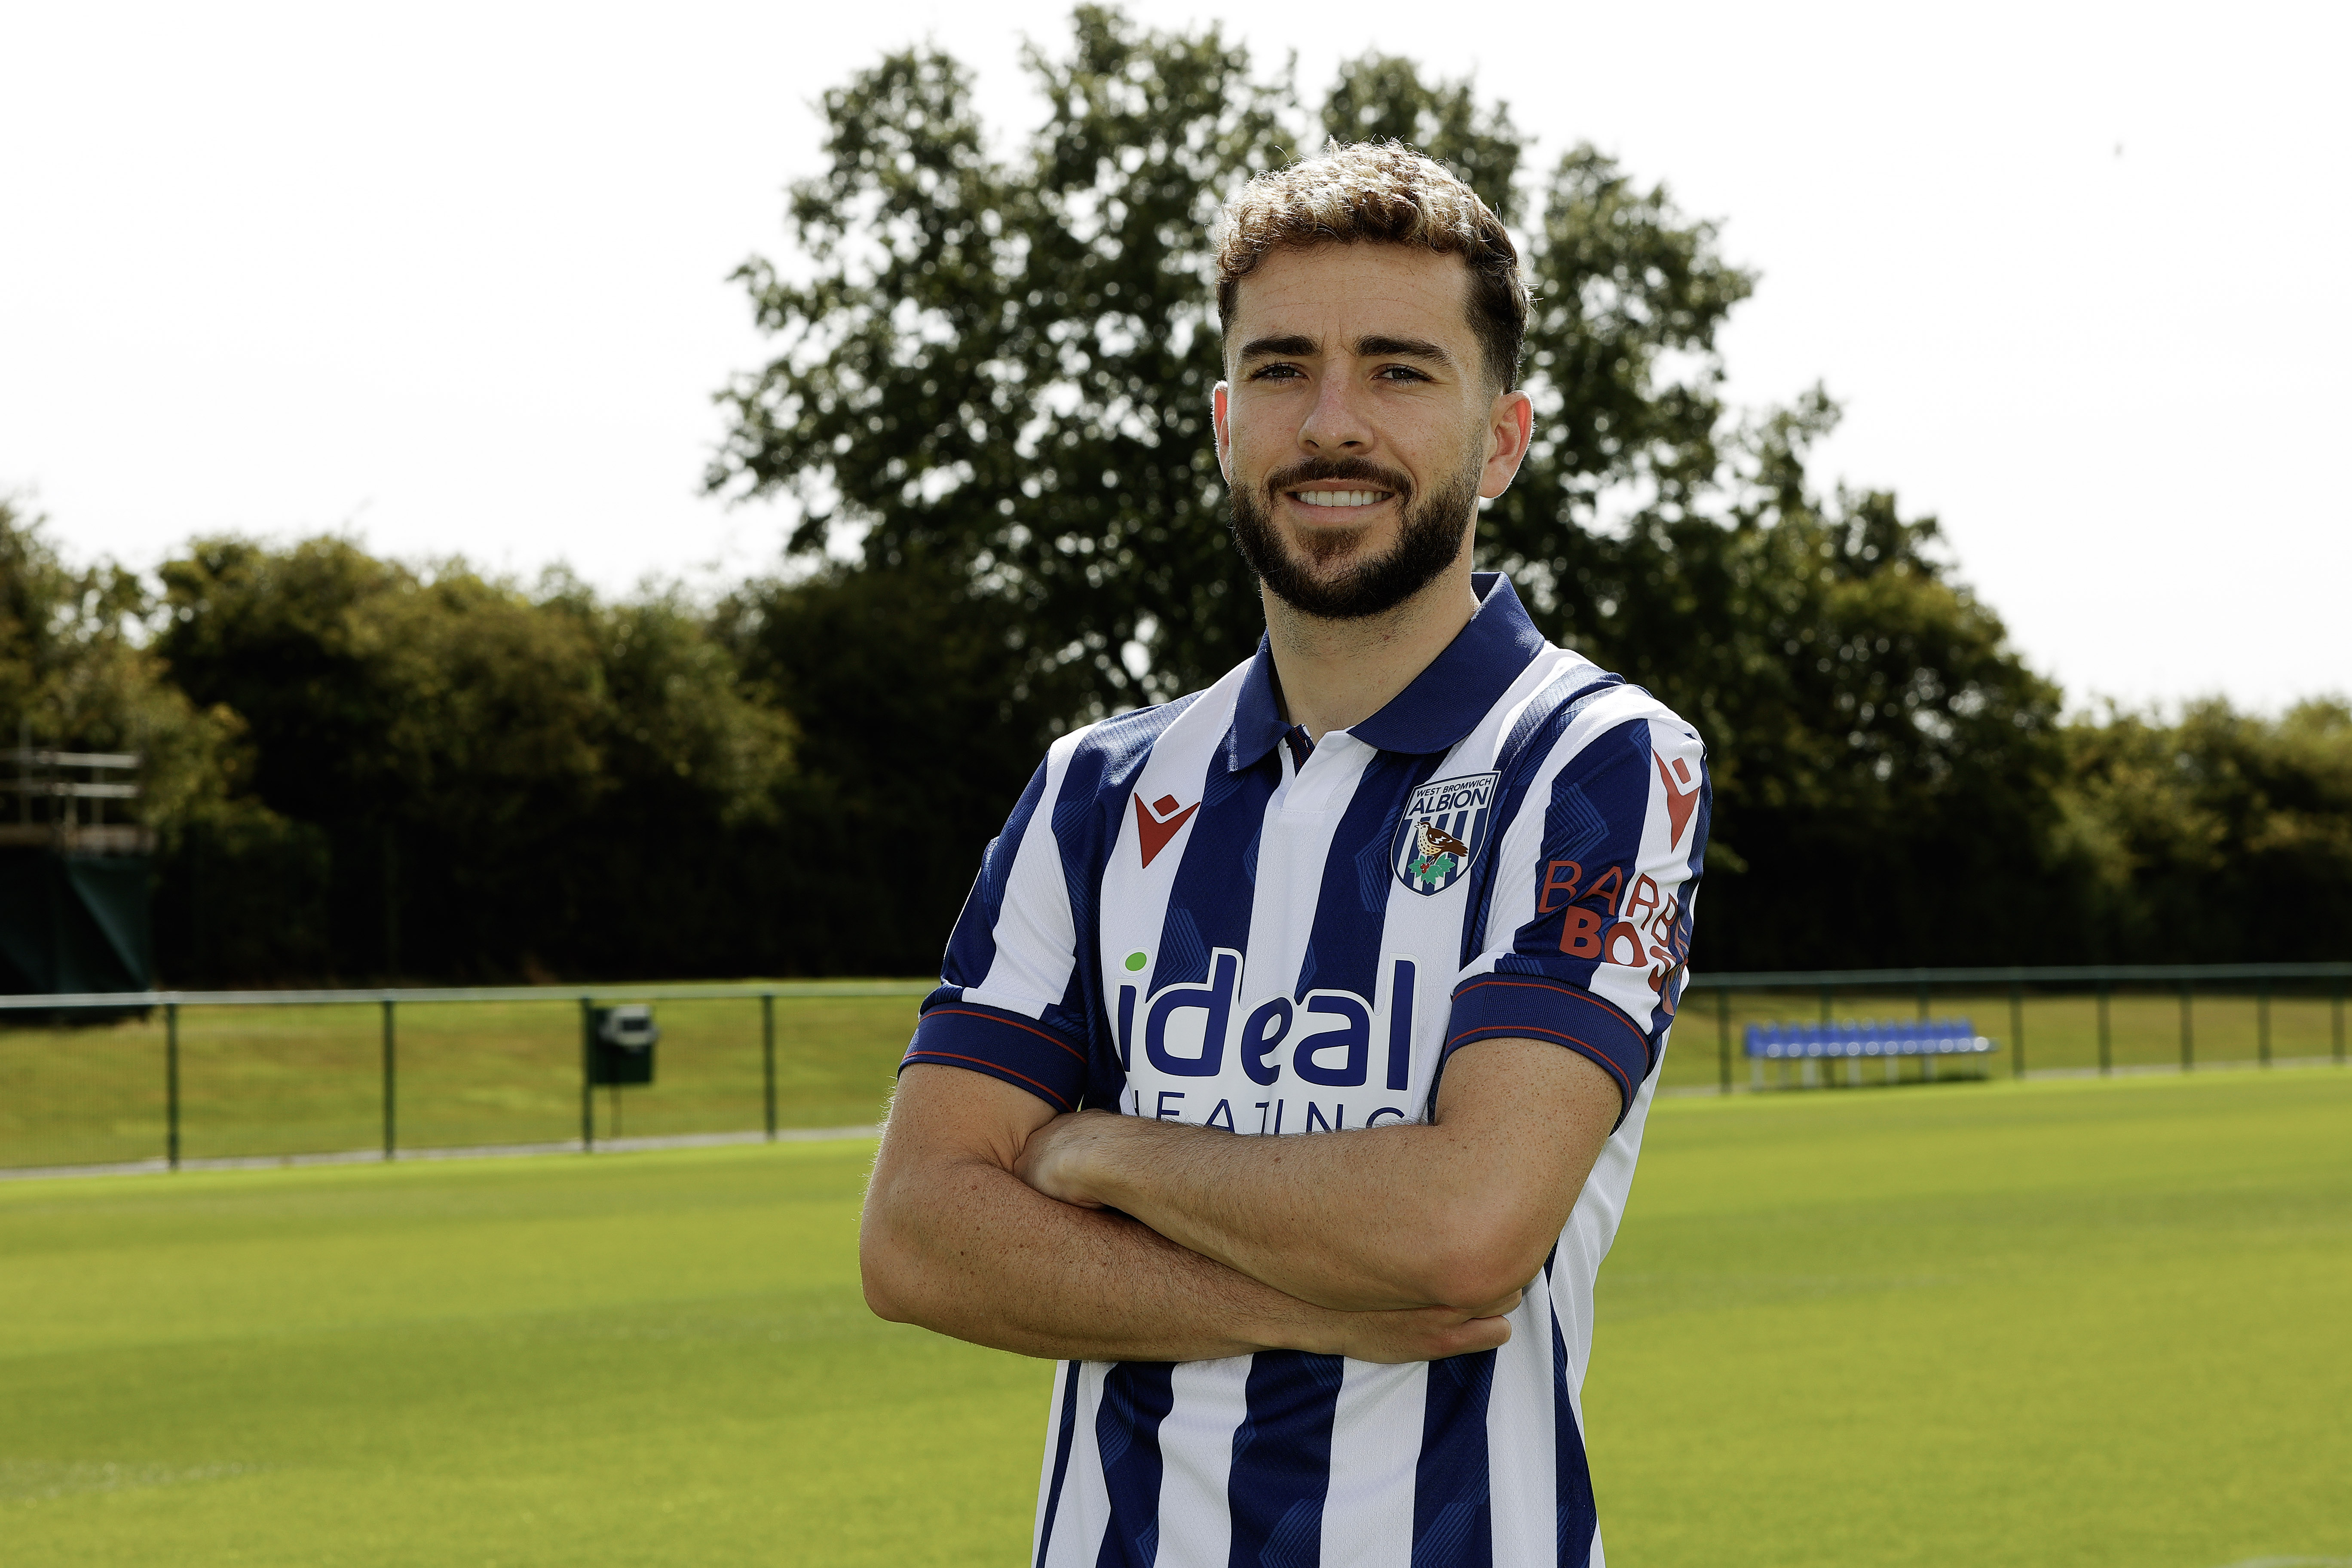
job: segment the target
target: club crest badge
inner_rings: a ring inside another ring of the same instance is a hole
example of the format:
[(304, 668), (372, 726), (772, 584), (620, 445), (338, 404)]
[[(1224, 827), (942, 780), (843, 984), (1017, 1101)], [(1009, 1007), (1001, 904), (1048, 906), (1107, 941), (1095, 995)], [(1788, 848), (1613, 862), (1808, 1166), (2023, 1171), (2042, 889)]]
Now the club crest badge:
[(1465, 873), (1486, 840), (1492, 823), (1499, 774), (1487, 773), (1433, 781), (1415, 788), (1400, 819), (1391, 846), (1391, 865), (1397, 879), (1406, 889), (1427, 897), (1444, 892)]

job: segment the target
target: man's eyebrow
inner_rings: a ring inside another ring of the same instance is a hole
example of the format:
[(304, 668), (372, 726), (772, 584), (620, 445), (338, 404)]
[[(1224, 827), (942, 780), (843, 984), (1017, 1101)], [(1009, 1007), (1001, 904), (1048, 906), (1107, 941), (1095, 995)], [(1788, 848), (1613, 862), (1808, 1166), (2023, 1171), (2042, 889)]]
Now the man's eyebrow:
[(1282, 336), (1264, 337), (1248, 342), (1241, 350), (1240, 358), (1245, 360), (1262, 357), (1311, 357), (1319, 352), (1319, 345), (1313, 338), (1298, 334)]
[(1451, 357), (1440, 344), (1422, 340), (1376, 335), (1360, 338), (1356, 344), (1356, 353), (1362, 358), (1407, 358), (1425, 360), (1442, 365), (1451, 365)]

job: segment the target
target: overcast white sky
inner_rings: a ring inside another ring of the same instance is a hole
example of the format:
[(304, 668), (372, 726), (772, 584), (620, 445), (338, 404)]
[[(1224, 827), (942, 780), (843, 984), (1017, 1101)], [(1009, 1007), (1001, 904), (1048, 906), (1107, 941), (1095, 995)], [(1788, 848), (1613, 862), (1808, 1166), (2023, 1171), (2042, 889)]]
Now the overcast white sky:
[[(404, 557), (452, 553), (526, 576), (557, 559), (616, 592), (649, 574), (706, 580), (772, 562), (783, 516), (702, 498), (698, 476), (720, 427), (709, 394), (762, 353), (730, 271), (748, 253), (781, 250), (781, 186), (817, 167), (816, 95), (883, 51), (927, 34), (979, 69), (990, 118), (1009, 131), (1034, 117), (1016, 61), (1023, 35), (1060, 47), (1068, 9), (1036, 0), (993, 5), (47, 5), (0, 4), (0, 490), (30, 494), (70, 553), (151, 565), (195, 532), (230, 529), (283, 538), (339, 528)], [(1724, 225), (1727, 251), (1764, 277), (1726, 342), (1735, 398), (1763, 404), (1822, 379), (1849, 412), (1822, 473), (1895, 491), (1946, 523), (1962, 571), (2074, 700), (2172, 700), (2215, 690), (2263, 709), (2352, 685), (2352, 509), (2341, 474), (2351, 407), (2350, 6), (1599, 5), (1527, 6), (1138, 4), (1159, 25), (1221, 19), (1270, 66), (1294, 49), (1310, 98), (1341, 58), (1375, 46), (1477, 80), (1538, 139), (1540, 161), (1589, 139)]]

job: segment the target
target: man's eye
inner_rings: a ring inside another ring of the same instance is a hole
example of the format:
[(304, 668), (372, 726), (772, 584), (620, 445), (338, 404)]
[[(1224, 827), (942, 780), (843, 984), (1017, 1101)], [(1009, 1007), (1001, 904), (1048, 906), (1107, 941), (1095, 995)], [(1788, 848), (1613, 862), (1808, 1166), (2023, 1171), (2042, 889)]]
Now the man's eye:
[(1410, 365), (1386, 365), (1375, 373), (1376, 376), (1402, 381), (1427, 381), (1431, 379), (1427, 374)]
[(1251, 374), (1250, 380), (1288, 379), (1297, 378), (1304, 374), (1297, 365), (1286, 363), (1275, 363), (1262, 366)]

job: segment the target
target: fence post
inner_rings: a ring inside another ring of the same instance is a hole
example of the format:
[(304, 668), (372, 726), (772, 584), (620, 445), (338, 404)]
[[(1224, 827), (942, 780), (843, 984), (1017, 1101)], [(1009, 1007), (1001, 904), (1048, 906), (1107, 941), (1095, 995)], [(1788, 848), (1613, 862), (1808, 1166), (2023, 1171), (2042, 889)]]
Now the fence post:
[(2012, 1044), (2012, 1068), (2013, 1078), (2021, 1079), (2025, 1075), (2025, 1057), (2022, 1006), (2022, 988), (2021, 981), (2013, 981), (2011, 988), (2010, 1002)]
[(2103, 1077), (2111, 1073), (2112, 1061), (2110, 1017), (2111, 982), (2102, 980), (2097, 994), (2097, 1033), (2099, 1072)]
[(383, 1156), (387, 1163), (394, 1160), (396, 1142), (396, 1057), (394, 1011), (395, 1004), (389, 995), (382, 999)]
[(592, 997), (583, 994), (580, 998), (582, 1052), (581, 1089), (581, 1124), (583, 1152), (593, 1152), (593, 1047), (592, 1017)]
[(777, 1134), (777, 1109), (774, 1037), (774, 996), (772, 992), (761, 995), (762, 1025), (764, 1125), (767, 1142), (774, 1142)]
[(2181, 1071), (2187, 1073), (2193, 1070), (2194, 1058), (2193, 1031), (2193, 982), (2185, 980), (2181, 983), (2179, 1004)]
[(167, 1125), (166, 1153), (168, 1169), (177, 1171), (181, 1163), (181, 1106), (178, 1016), (178, 1003), (167, 1002), (165, 1005), (166, 1020), (166, 1110)]
[(1717, 988), (1719, 1094), (1727, 1095), (1732, 1092), (1732, 1073), (1730, 1042), (1729, 998), (1727, 988)]
[(2265, 1068), (2272, 1066), (2271, 1032), (2271, 982), (2266, 978), (2258, 983), (2258, 1052), (2261, 1065)]
[(2343, 1066), (2347, 1058), (2346, 1019), (2346, 983), (2344, 977), (2338, 976), (2333, 998), (2332, 1019), (2332, 1038), (2333, 1053), (2336, 1065)]

